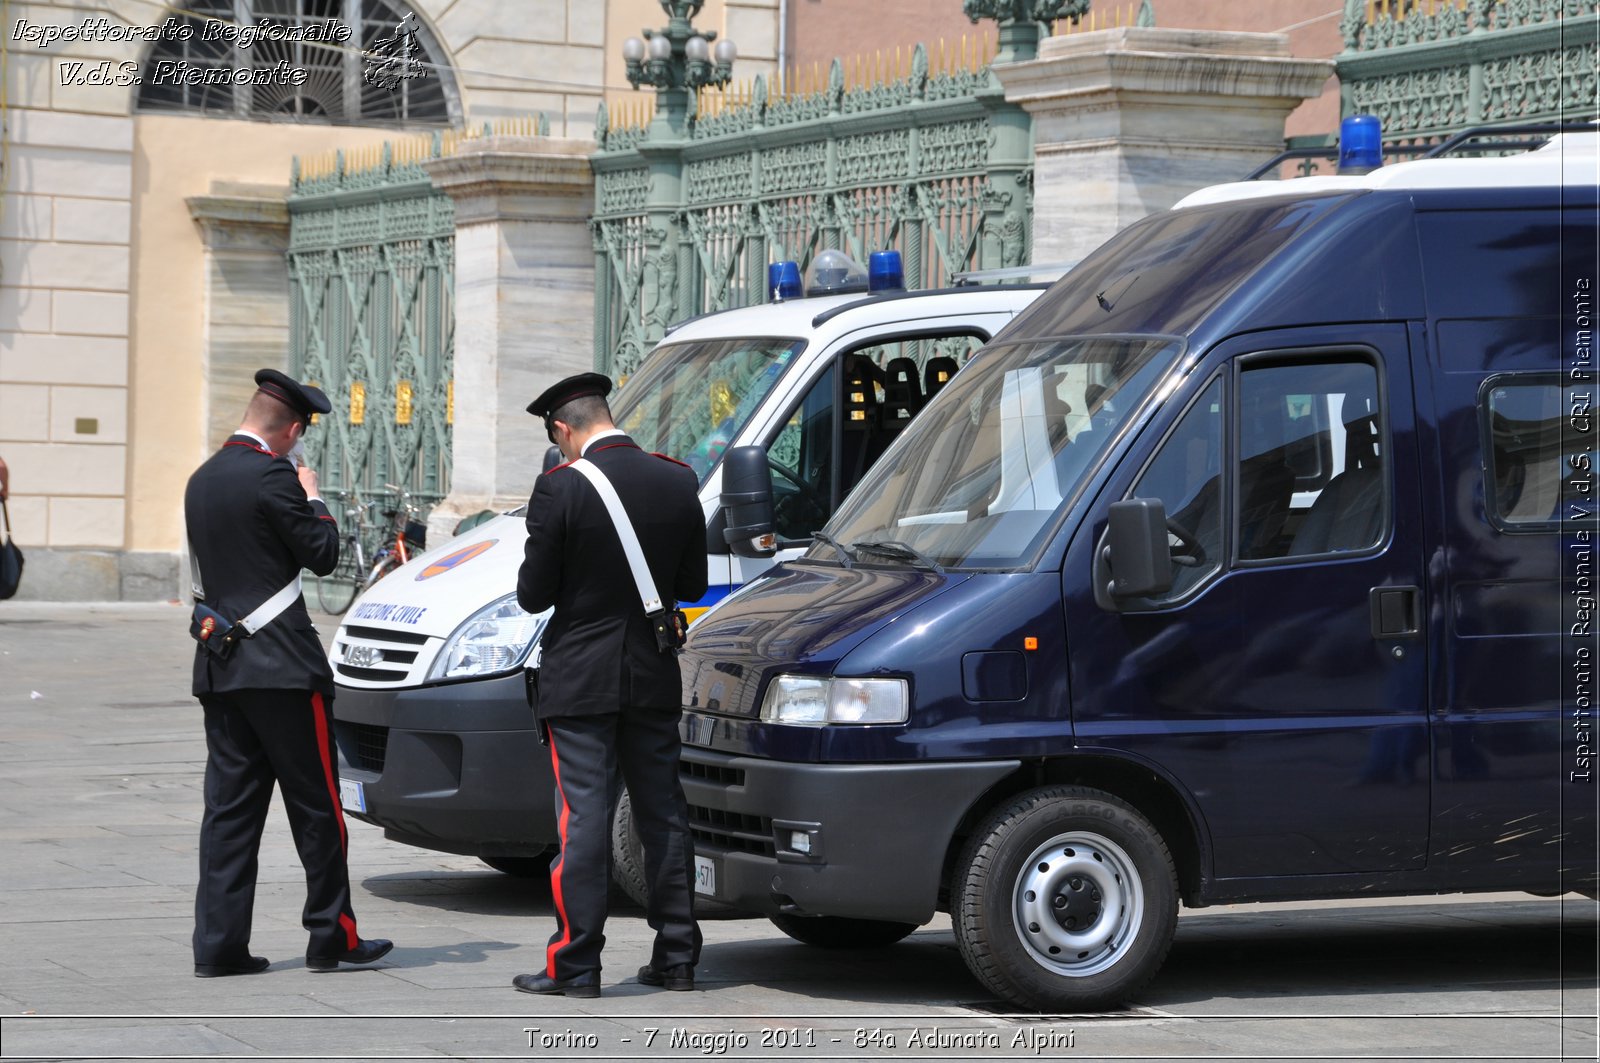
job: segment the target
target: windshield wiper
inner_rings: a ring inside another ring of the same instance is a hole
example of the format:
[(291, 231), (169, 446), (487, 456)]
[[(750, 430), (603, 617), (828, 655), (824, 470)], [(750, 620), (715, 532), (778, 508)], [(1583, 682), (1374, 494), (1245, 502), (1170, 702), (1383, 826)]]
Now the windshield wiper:
[(812, 539), (832, 547), (840, 556), (846, 569), (852, 568), (854, 563), (857, 559), (848, 548), (842, 545), (822, 531), (814, 531), (812, 535)]
[(944, 574), (944, 568), (925, 554), (913, 547), (900, 541), (882, 540), (871, 540), (867, 541), (856, 541), (850, 545), (859, 551), (863, 550), (887, 556), (913, 561), (940, 574)]

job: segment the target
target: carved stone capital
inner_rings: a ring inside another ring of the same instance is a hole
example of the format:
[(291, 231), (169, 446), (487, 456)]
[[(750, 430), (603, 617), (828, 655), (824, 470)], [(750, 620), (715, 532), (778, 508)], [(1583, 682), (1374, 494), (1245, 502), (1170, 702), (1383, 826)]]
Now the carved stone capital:
[(510, 220), (583, 222), (593, 210), (595, 180), (587, 157), (596, 150), (593, 141), (564, 138), (502, 136), (476, 139), (453, 155), (422, 163), (434, 186), (453, 199), (457, 226)]
[(201, 230), (202, 238), (208, 251), (252, 251), (282, 254), (289, 245), (289, 214), (286, 201), (288, 187), (215, 185), (210, 194), (187, 197), (185, 201), (192, 217)]
[(1275, 147), (1282, 142), (1284, 117), (1304, 100), (1319, 95), (1334, 70), (1332, 61), (1292, 57), (1286, 35), (1188, 30), (1153, 27), (1125, 27), (1044, 40), (1037, 60), (995, 68), (1008, 101), (1022, 105), (1034, 118), (1037, 145), (1119, 136), (1192, 136), (1193, 124), (1202, 115), (1219, 116), (1214, 131), (1219, 147)]

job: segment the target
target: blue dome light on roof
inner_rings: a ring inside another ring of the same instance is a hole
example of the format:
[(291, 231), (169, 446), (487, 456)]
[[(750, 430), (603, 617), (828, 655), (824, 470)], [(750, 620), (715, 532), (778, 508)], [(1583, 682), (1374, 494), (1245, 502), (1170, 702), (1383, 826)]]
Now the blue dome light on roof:
[(1351, 115), (1341, 120), (1337, 172), (1343, 175), (1358, 175), (1368, 173), (1382, 166), (1381, 126), (1378, 117), (1371, 115)]
[(868, 277), (869, 290), (873, 292), (892, 290), (903, 290), (905, 286), (901, 256), (898, 250), (873, 251), (869, 256)]
[(767, 277), (767, 287), (770, 301), (777, 302), (803, 296), (798, 262), (790, 260), (769, 263)]

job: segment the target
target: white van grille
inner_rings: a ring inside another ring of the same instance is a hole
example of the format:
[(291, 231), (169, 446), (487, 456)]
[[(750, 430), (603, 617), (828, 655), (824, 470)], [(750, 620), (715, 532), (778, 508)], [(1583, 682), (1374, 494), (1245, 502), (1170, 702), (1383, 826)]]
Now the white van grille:
[(366, 686), (392, 686), (420, 682), (423, 677), (419, 674), (433, 658), (435, 648), (430, 649), (427, 643), (441, 641), (419, 633), (352, 624), (341, 625), (335, 639), (330, 657), (337, 676), (351, 685)]

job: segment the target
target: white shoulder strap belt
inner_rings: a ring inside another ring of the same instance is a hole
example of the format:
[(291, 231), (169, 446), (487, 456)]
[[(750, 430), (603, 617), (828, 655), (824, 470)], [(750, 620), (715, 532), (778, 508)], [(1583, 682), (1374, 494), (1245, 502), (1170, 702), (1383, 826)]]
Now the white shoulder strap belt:
[[(248, 615), (237, 623), (246, 630), (247, 635), (252, 635), (272, 621), (299, 598), (302, 592), (302, 576), (298, 571), (292, 581), (277, 592)], [(197, 556), (190, 542), (190, 552), (192, 592), (195, 599), (203, 601), (205, 597), (204, 587)]]
[(293, 580), (251, 613), (238, 622), (251, 635), (268, 624), (299, 598), (302, 592), (302, 575), (297, 572)]
[(596, 489), (610, 514), (629, 564), (646, 614), (651, 615), (663, 611), (663, 604), (657, 592), (635, 531), (612, 484), (600, 469), (584, 457), (572, 462), (572, 467), (584, 475)]

